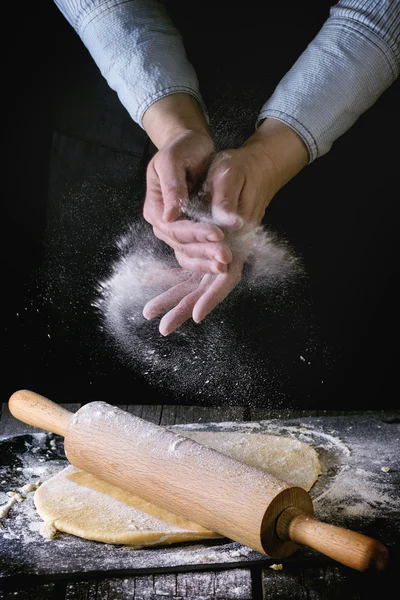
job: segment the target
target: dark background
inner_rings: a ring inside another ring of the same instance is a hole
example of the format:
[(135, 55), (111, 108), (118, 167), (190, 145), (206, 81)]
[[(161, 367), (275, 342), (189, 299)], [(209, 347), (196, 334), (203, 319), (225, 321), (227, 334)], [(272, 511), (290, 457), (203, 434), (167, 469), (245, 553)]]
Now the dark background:
[[(96, 283), (107, 271), (114, 252), (113, 241), (127, 223), (140, 218), (144, 194), (145, 165), (154, 150), (106, 83), (80, 39), (52, 2), (11, 7), (6, 22), (18, 22), (18, 33), (7, 43), (3, 82), (4, 168), (4, 351), (2, 385), (3, 402), (17, 389), (28, 388), (60, 402), (83, 402), (100, 399), (113, 403), (158, 403), (240, 402), (240, 393), (233, 399), (217, 393), (204, 399), (146, 379), (140, 366), (127, 365), (99, 329), (90, 303)], [(271, 369), (271, 355), (281, 364), (286, 383), (275, 393), (269, 384), (263, 397), (261, 382), (243, 396), (243, 401), (261, 404), (278, 398), (281, 405), (326, 409), (377, 409), (398, 408), (397, 378), (399, 354), (398, 241), (400, 99), (398, 80), (334, 145), (330, 153), (311, 164), (277, 194), (267, 211), (268, 225), (287, 238), (303, 258), (308, 274), (308, 283), (294, 289), (277, 319), (266, 324), (254, 298), (237, 340), (247, 330), (248, 361), (251, 365), (253, 342), (257, 373)], [(304, 4), (288, 9), (259, 5), (205, 14), (205, 9), (170, 2), (171, 13), (184, 34), (187, 50), (196, 69), (219, 147), (237, 146), (252, 131), (259, 108), (327, 18), (330, 2), (322, 2), (305, 11)], [(291, 355), (306, 342), (312, 329), (312, 368), (305, 373)], [(236, 374), (228, 371), (223, 376), (230, 379)], [(286, 314), (291, 326), (282, 324)], [(263, 350), (269, 358), (263, 366)], [(292, 331), (281, 337), (279, 331)]]

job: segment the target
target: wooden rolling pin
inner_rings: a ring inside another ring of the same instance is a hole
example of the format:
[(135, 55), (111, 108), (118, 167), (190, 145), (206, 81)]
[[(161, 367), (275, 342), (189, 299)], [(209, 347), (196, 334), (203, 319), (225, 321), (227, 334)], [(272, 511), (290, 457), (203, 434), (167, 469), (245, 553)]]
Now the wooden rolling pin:
[(9, 398), (9, 408), (14, 417), (28, 424), (64, 437), (65, 454), (72, 465), (174, 513), (180, 515), (224, 536), (267, 555), (275, 560), (287, 557), (297, 550), (300, 545), (308, 546), (351, 568), (361, 571), (369, 569), (384, 570), (388, 563), (388, 550), (378, 541), (359, 533), (318, 521), (312, 516), (313, 508), (310, 496), (306, 491), (255, 468), (251, 467), (174, 432), (141, 419), (105, 402), (90, 402), (73, 414), (45, 397), (27, 390), (19, 390)]

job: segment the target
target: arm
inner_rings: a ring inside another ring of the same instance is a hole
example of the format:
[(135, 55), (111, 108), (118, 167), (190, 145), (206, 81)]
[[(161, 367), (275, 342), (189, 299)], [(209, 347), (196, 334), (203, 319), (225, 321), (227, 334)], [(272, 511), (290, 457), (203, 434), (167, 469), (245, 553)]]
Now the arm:
[[(361, 114), (366, 111), (395, 80), (400, 73), (400, 1), (395, 0), (390, 3), (371, 0), (342, 0), (332, 8), (330, 16), (316, 37), (278, 85), (273, 95), (261, 109), (255, 133), (239, 148), (218, 154), (209, 170), (208, 183), (212, 192), (212, 212), (217, 223), (223, 214), (239, 213), (244, 222), (256, 224), (261, 222), (268, 204), (277, 192), (308, 163), (329, 151), (334, 141), (352, 126)], [(240, 278), (240, 258), (234, 255), (226, 274), (217, 276), (213, 283), (210, 275), (206, 275), (191, 294), (171, 294), (172, 300), (167, 306), (170, 310), (161, 320), (161, 331), (167, 334), (191, 316), (196, 321), (203, 319), (234, 287)], [(156, 298), (144, 310), (148, 318), (165, 311), (165, 305)], [(216, 290), (217, 280), (224, 283)]]
[(54, 0), (65, 17), (81, 38), (111, 88), (116, 91), (120, 100), (134, 121), (144, 128), (159, 151), (149, 165), (147, 176), (147, 188), (143, 215), (153, 227), (154, 234), (172, 247), (182, 267), (214, 273), (226, 271), (226, 265), (231, 259), (231, 253), (227, 245), (222, 242), (225, 234), (215, 225), (194, 223), (181, 219), (184, 206), (187, 202), (190, 190), (203, 177), (215, 150), (208, 126), (208, 115), (200, 93), (196, 74), (187, 57), (180, 34), (170, 19), (161, 2), (152, 0)]
[(224, 218), (237, 209), (241, 215), (241, 227), (235, 229), (224, 227), (232, 253), (232, 259), (227, 266), (226, 272), (214, 274), (181, 269), (180, 273), (175, 269), (170, 272), (169, 290), (149, 301), (144, 308), (143, 314), (148, 320), (164, 314), (159, 325), (160, 334), (167, 336), (191, 318), (198, 324), (219, 304), (229, 295), (241, 280), (243, 265), (262, 241), (258, 225), (261, 221), (266, 207), (276, 192), (301, 170), (308, 162), (307, 148), (301, 139), (290, 127), (274, 119), (266, 119), (258, 129), (241, 148), (217, 154), (209, 170), (205, 186), (214, 198), (211, 207), (213, 221), (219, 223), (223, 227)]
[(278, 119), (293, 129), (303, 140), (308, 150), (310, 162), (327, 153), (336, 139), (348, 130), (362, 114), (376, 102), (379, 97), (400, 75), (400, 1), (352, 0), (341, 0), (331, 8), (330, 15), (317, 35), (277, 86), (274, 93), (262, 108), (259, 115), (258, 124), (265, 118)]
[(215, 152), (215, 147), (204, 116), (200, 106), (195, 99), (187, 94), (173, 94), (162, 99), (150, 106), (143, 118), (144, 127), (155, 145), (159, 149), (148, 165), (146, 192), (143, 214), (146, 220), (152, 225), (155, 235), (174, 249), (176, 257), (181, 267), (193, 271), (216, 273), (226, 272), (227, 264), (232, 260), (232, 254), (227, 244), (223, 242), (224, 234), (217, 225), (205, 222), (195, 222), (184, 218), (188, 209), (190, 195), (204, 179)]
[[(308, 163), (327, 153), (336, 139), (348, 130), (355, 122), (400, 75), (400, 0), (385, 1), (367, 0), (341, 0), (330, 10), (330, 15), (317, 35), (277, 86), (273, 94), (260, 110), (255, 132), (240, 149), (225, 153), (222, 164), (218, 156), (212, 168), (215, 172), (211, 184), (213, 188), (213, 210), (216, 215), (222, 212), (237, 212), (246, 220), (260, 222), (269, 203), (278, 190)], [(221, 172), (227, 172), (226, 178), (221, 178)], [(304, 148), (307, 152), (307, 159), (305, 163)]]
[(143, 115), (150, 106), (162, 98), (175, 93), (186, 93), (195, 98), (206, 116), (206, 108), (201, 97), (196, 73), (187, 58), (180, 33), (173, 24), (161, 2), (154, 0), (87, 0), (83, 3), (79, 0), (53, 0), (61, 12), (78, 34), (111, 88), (116, 91), (120, 100), (134, 121), (143, 127)]

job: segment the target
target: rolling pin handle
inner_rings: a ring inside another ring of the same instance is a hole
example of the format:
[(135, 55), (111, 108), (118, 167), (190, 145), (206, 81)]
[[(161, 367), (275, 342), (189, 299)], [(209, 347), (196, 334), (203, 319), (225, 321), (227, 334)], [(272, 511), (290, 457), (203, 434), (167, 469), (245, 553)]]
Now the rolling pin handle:
[(388, 566), (389, 556), (387, 548), (376, 540), (365, 535), (336, 526), (322, 522), (294, 507), (289, 507), (282, 512), (277, 520), (276, 529), (278, 537), (283, 540), (289, 540), (297, 544), (308, 546), (345, 565), (359, 571), (373, 570), (382, 571)]
[(20, 390), (13, 393), (9, 399), (8, 406), (12, 415), (23, 422), (30, 425), (65, 437), (66, 431), (73, 414), (59, 405), (43, 396), (28, 390)]

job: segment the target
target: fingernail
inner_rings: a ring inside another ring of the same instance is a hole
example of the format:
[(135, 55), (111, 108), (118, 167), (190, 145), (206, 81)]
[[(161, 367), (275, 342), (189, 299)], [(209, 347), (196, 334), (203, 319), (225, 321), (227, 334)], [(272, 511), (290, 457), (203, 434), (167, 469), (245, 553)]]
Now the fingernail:
[(234, 229), (237, 229), (241, 227), (243, 223), (243, 219), (235, 213), (226, 211), (218, 207), (213, 210), (213, 216), (217, 225)]
[(229, 217), (226, 222), (226, 227), (230, 228), (231, 229), (236, 230), (242, 227), (243, 226), (243, 222), (242, 218), (236, 215), (229, 215)]
[(159, 330), (160, 334), (165, 337), (169, 335), (170, 333), (171, 332), (167, 329), (169, 328), (163, 327), (160, 323)]
[(222, 237), (216, 233), (211, 233), (206, 236), (207, 241), (213, 242), (217, 242), (222, 240), (223, 239), (223, 235)]
[(227, 272), (227, 265), (220, 263), (216, 264), (213, 264), (213, 272), (218, 274)]
[(173, 207), (169, 207), (171, 208), (166, 209), (163, 214), (163, 220), (166, 222), (171, 222), (176, 221), (179, 217), (180, 213), (178, 208)]
[(214, 257), (213, 256), (214, 260), (223, 265), (226, 265), (229, 261), (226, 260), (222, 255), (217, 253)]

